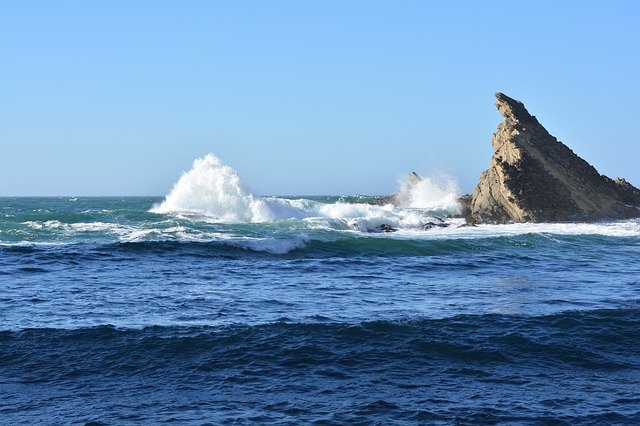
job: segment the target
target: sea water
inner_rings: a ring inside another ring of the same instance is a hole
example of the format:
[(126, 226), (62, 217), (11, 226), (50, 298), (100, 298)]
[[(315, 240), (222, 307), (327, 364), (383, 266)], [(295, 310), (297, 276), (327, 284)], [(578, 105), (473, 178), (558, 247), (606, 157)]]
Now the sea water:
[[(205, 156), (183, 175), (166, 197), (104, 197), (0, 198), (0, 423), (90, 423), (97, 424), (170, 423), (235, 423), (402, 424), (412, 423), (637, 424), (640, 420), (640, 220), (595, 223), (486, 225), (471, 227), (452, 217), (460, 211), (456, 185), (432, 179), (407, 190), (402, 207), (370, 205), (371, 197), (258, 197), (246, 188), (237, 173), (213, 156)], [(384, 223), (397, 232), (377, 232)], [(428, 222), (448, 225), (425, 229)]]

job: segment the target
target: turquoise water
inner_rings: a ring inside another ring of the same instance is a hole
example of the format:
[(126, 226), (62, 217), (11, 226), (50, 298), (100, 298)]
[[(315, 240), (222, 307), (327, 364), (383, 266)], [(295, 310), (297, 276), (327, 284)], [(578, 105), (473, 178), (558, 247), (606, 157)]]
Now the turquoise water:
[[(272, 197), (247, 201), (269, 206), (252, 216), (228, 215), (225, 220), (196, 210), (162, 212), (162, 197), (60, 198), (0, 198), (0, 417), (4, 423), (239, 423), (401, 424), (408, 423), (638, 423), (640, 411), (640, 220), (587, 224), (527, 224), (469, 227), (458, 219), (444, 217), (442, 209), (367, 205), (368, 197)], [(447, 226), (423, 230), (421, 224), (442, 219)], [(397, 232), (375, 232), (382, 223), (391, 224)]]

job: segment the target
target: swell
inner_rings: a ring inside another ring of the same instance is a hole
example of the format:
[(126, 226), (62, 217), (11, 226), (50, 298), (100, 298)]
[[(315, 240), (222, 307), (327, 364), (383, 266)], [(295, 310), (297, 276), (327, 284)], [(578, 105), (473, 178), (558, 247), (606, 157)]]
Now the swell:
[(226, 237), (214, 240), (195, 241), (185, 240), (162, 240), (107, 242), (82, 242), (55, 244), (48, 243), (40, 244), (24, 242), (13, 244), (0, 244), (0, 252), (7, 256), (42, 255), (57, 257), (74, 256), (78, 261), (84, 256), (96, 259), (121, 255), (127, 256), (138, 254), (177, 254), (212, 257), (249, 256), (329, 257), (374, 256), (391, 257), (472, 254), (508, 250), (522, 250), (540, 254), (546, 250), (576, 250), (588, 246), (591, 251), (605, 250), (638, 252), (639, 244), (638, 239), (633, 237), (613, 237), (597, 235), (564, 235), (530, 234), (507, 236), (494, 236), (482, 238), (432, 238), (398, 237), (385, 235), (371, 236), (354, 234), (310, 233), (266, 237)]
[[(568, 312), (548, 316), (472, 315), (440, 319), (407, 319), (399, 321), (374, 321), (352, 324), (329, 322), (320, 317), (313, 323), (278, 322), (254, 326), (238, 325), (219, 327), (149, 327), (141, 329), (119, 329), (109, 326), (75, 329), (30, 329), (0, 332), (0, 389), (9, 397), (0, 403), (0, 410), (8, 421), (98, 421), (106, 423), (137, 422), (268, 422), (375, 423), (452, 421), (466, 423), (635, 423), (640, 417), (640, 398), (636, 397), (640, 381), (640, 307), (620, 309)], [(57, 404), (36, 405), (30, 398), (46, 401), (55, 398)], [(158, 411), (160, 406), (173, 408)]]
[[(443, 319), (407, 318), (398, 320), (370, 321), (354, 324), (333, 322), (318, 316), (315, 322), (293, 323), (284, 318), (277, 322), (250, 326), (241, 324), (213, 327), (151, 326), (140, 329), (121, 329), (108, 325), (75, 329), (52, 329), (46, 328), (0, 331), (0, 365), (6, 368), (28, 364), (35, 368), (40, 361), (45, 369), (49, 359), (63, 360), (59, 374), (73, 368), (74, 363), (103, 362), (116, 369), (140, 361), (139, 368), (151, 359), (188, 358), (205, 352), (220, 368), (230, 368), (244, 362), (285, 362), (299, 365), (310, 364), (345, 365), (358, 359), (365, 364), (386, 364), (422, 358), (464, 361), (482, 364), (511, 364), (515, 367), (524, 359), (543, 365), (556, 363), (599, 370), (621, 369), (637, 370), (640, 351), (640, 306), (632, 306), (624, 308), (560, 312), (552, 315), (531, 316), (491, 314), (481, 315), (460, 315)], [(97, 345), (103, 350), (94, 352), (86, 350)]]

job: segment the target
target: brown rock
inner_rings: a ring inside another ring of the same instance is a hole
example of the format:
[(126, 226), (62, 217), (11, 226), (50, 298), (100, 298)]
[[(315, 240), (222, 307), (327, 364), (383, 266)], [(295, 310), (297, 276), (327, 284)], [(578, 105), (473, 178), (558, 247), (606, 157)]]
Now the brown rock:
[(588, 221), (640, 217), (640, 191), (623, 179), (613, 180), (598, 173), (596, 169), (547, 132), (534, 116), (530, 115), (522, 103), (498, 92), (496, 106), (505, 119), (499, 126), (492, 139), (492, 144), (495, 151), (488, 169), (481, 174), (479, 182), (472, 195), (468, 219), (470, 223), (541, 222)]

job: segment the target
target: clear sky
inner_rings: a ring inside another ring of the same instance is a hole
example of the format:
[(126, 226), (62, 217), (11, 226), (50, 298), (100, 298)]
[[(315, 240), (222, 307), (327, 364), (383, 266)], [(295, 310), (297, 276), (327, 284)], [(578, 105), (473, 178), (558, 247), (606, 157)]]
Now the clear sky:
[(381, 194), (393, 192), (399, 175), (415, 170), (425, 174), (446, 170), (456, 177), (463, 192), (470, 192), (493, 154), (489, 140), (501, 118), (495, 109), (493, 93), (498, 90), (522, 101), (551, 133), (610, 177), (622, 176), (640, 186), (640, 1), (235, 1), (58, 1), (0, 0), (0, 195), (164, 195), (195, 158), (212, 152), (238, 171), (249, 188), (259, 194)]

